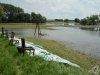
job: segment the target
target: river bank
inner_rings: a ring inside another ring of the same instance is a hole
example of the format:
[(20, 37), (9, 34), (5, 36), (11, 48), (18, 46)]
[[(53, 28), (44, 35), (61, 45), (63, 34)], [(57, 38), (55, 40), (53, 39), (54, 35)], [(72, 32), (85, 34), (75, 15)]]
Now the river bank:
[[(77, 24), (77, 25), (72, 22), (72, 23), (65, 24), (67, 23), (63, 22), (56, 22), (58, 23), (54, 22), (48, 22), (46, 23), (40, 23), (40, 28), (43, 29), (48, 29), (48, 27), (60, 27), (58, 26), (63, 27), (74, 27), (87, 28), (96, 28), (100, 27), (100, 25), (81, 25)], [(36, 26), (35, 25), (37, 24), (33, 23), (0, 23), (0, 27), (11, 28), (35, 28)], [(23, 27), (23, 25), (24, 25), (24, 26)]]
[(95, 59), (85, 55), (85, 54), (80, 53), (80, 52), (69, 49), (62, 45), (53, 40), (47, 40), (39, 38), (28, 37), (24, 37), (25, 39), (29, 41), (34, 42), (34, 44), (40, 45), (44, 47), (43, 48), (50, 52), (59, 56), (66, 59), (72, 61), (70, 62), (76, 63), (82, 67), (83, 68), (87, 70), (91, 69), (93, 66), (98, 65), (100, 66), (100, 60)]
[[(2, 37), (2, 38), (0, 37), (0, 73), (1, 75), (31, 75), (31, 74), (34, 74), (34, 75), (41, 75), (42, 74), (42, 75), (48, 75), (51, 74), (51, 75), (56, 75), (59, 74), (59, 75), (69, 75), (72, 74), (72, 75), (80, 75), (81, 73), (82, 75), (94, 75), (93, 72), (92, 73), (89, 73), (87, 69), (84, 70), (82, 67), (81, 68), (75, 68), (75, 67), (72, 67), (66, 64), (58, 63), (58, 62), (54, 62), (54, 61), (47, 61), (40, 57), (37, 56), (29, 56), (26, 52), (24, 56), (21, 55), (21, 54), (18, 53), (17, 48), (13, 45), (13, 46), (10, 46), (8, 44), (9, 43), (9, 40), (6, 39)], [(39, 38), (32, 38), (32, 39), (31, 38), (24, 38), (27, 39), (27, 40), (30, 39), (31, 42), (33, 39), (36, 40), (34, 42), (36, 41), (38, 43), (40, 44), (41, 41), (41, 45), (43, 41), (45, 44), (49, 43), (48, 45), (51, 44), (50, 41), (44, 40), (43, 39), (39, 39)], [(54, 42), (54, 41), (51, 41), (52, 42), (52, 45), (51, 46), (54, 45), (54, 47), (47, 46), (46, 45), (44, 47), (46, 47), (47, 49), (53, 50), (54, 52), (56, 52), (55, 49), (59, 49), (60, 47), (63, 47), (61, 45), (58, 45), (59, 46), (59, 48), (57, 48), (56, 44), (57, 45), (57, 43)], [(60, 54), (61, 51), (60, 50), (58, 55)], [(54, 48), (56, 46), (56, 48)], [(90, 68), (89, 70), (91, 70)], [(13, 69), (11, 70), (11, 69)], [(64, 49), (63, 49), (64, 50)], [(58, 52), (58, 51), (57, 51)], [(97, 61), (98, 62), (98, 61)], [(97, 63), (96, 63), (97, 64)], [(84, 65), (84, 64), (83, 64)], [(93, 65), (92, 65), (93, 66)]]
[[(36, 41), (36, 44), (43, 46), (45, 49), (52, 53), (59, 55), (59, 56), (71, 61), (71, 62), (76, 63), (82, 67), (83, 68), (88, 70), (97, 65), (99, 65), (100, 66), (99, 62), (100, 64), (100, 60), (95, 59), (85, 55), (86, 54), (81, 53), (77, 51), (76, 51), (66, 48), (62, 45), (58, 43), (54, 43), (56, 42), (52, 40), (50, 41), (52, 42), (47, 42), (51, 40), (45, 40), (40, 38), (27, 37), (27, 39), (25, 36), (25, 40), (26, 39), (33, 42), (34, 44)], [(13, 28), (14, 27), (15, 28), (18, 27), (16, 28), (24, 27), (22, 28), (28, 28), (29, 26), (29, 28), (33, 26), (33, 25), (28, 26), (30, 25), (25, 25), (25, 27), (23, 25), (17, 26), (19, 25), (15, 25), (15, 27), (13, 26), (11, 24), (10, 26), (8, 25), (6, 26), (5, 24), (5, 28), (10, 27), (8, 28), (12, 27)], [(34, 29), (35, 25), (34, 27), (31, 29)], [(48, 27), (47, 25), (46, 27)], [(24, 37), (23, 35), (22, 37)]]

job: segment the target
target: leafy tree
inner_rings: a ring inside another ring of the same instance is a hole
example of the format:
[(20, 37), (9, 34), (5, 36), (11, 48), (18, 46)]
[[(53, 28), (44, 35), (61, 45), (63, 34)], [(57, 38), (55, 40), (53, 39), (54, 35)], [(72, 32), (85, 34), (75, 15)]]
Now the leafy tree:
[(46, 22), (46, 18), (40, 14), (37, 14), (33, 12), (31, 12), (31, 22), (35, 23), (37, 18), (38, 18), (40, 23), (45, 23)]
[(34, 23), (35, 23), (36, 17), (37, 19), (37, 14), (35, 12), (31, 12), (31, 22)]
[(80, 24), (85, 25), (87, 25), (88, 20), (85, 18), (83, 19), (81, 19)]
[(5, 15), (5, 13), (1, 5), (0, 6), (0, 17), (4, 17)]
[(37, 13), (37, 18), (38, 18), (40, 23), (45, 23), (46, 22), (46, 18), (39, 13), (38, 15)]
[[(20, 19), (19, 17), (20, 13), (24, 12), (24, 10), (22, 8), (13, 6), (14, 5), (8, 4), (0, 3), (0, 5), (2, 5), (4, 10), (6, 13), (6, 18), (4, 18), (8, 21), (6, 22), (20, 22), (19, 18)], [(3, 22), (5, 22), (4, 20)]]
[(3, 9), (1, 5), (0, 6), (0, 21), (1, 23), (4, 16), (5, 18), (5, 14), (6, 14)]
[(87, 20), (87, 25), (92, 25), (92, 20), (88, 19)]
[(99, 19), (98, 15), (91, 15), (89, 18), (89, 16), (81, 20), (80, 24), (84, 25), (88, 24), (86, 25), (97, 25), (95, 24), (99, 23)]
[[(16, 11), (15, 9), (14, 14), (16, 17), (17, 21), (15, 22), (22, 22), (23, 20), (22, 19), (22, 15), (24, 12), (24, 10), (23, 9), (19, 7), (15, 7)], [(30, 16), (30, 15), (29, 14), (29, 16)]]
[(88, 18), (92, 21), (93, 25), (96, 25), (99, 21), (98, 15), (93, 15)]
[(30, 21), (31, 16), (30, 15), (29, 13), (24, 13), (24, 17), (23, 20), (25, 23), (29, 23)]
[(63, 21), (63, 19), (55, 19), (55, 21)]
[(76, 17), (74, 21), (77, 23), (79, 23), (81, 21), (77, 18)]
[(6, 13), (5, 17), (2, 17), (2, 22), (6, 22), (10, 23), (15, 22), (16, 23), (23, 22), (27, 23), (25, 22), (29, 23), (30, 22), (35, 23), (35, 19), (38, 18), (39, 18), (40, 22), (42, 23), (46, 22), (46, 18), (40, 14), (37, 14), (33, 12), (30, 13), (32, 14), (26, 13), (24, 13), (24, 10), (22, 8), (13, 6), (14, 5), (8, 4), (0, 3), (1, 6), (2, 4), (3, 8), (0, 6), (0, 15), (1, 18), (1, 15), (4, 15), (3, 12), (4, 11), (1, 11), (2, 10), (4, 10), (5, 13), (6, 11)]
[(42, 16), (42, 18), (41, 23), (45, 23), (47, 21), (46, 17)]
[(37, 18), (38, 18), (40, 23), (42, 23), (42, 15), (41, 14), (37, 14)]
[(69, 19), (64, 19), (64, 22), (68, 23), (69, 21)]

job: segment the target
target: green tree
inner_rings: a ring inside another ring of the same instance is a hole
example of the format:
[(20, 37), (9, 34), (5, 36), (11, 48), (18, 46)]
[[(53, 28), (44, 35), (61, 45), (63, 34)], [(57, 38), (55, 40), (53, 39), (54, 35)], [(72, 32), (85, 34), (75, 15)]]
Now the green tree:
[(79, 23), (81, 21), (77, 18), (76, 17), (74, 21), (77, 23)]
[(81, 19), (80, 24), (84, 25), (88, 24), (86, 25), (97, 25), (95, 24), (99, 23), (99, 16), (97, 15), (91, 15), (89, 18), (89, 16), (83, 19)]
[(39, 19), (39, 23), (42, 23), (42, 16), (39, 12), (39, 14), (37, 14), (37, 18)]
[[(0, 8), (0, 15), (4, 15), (3, 14), (3, 11), (2, 12), (1, 10), (5, 10), (4, 11), (5, 13), (6, 11), (6, 13), (5, 17), (2, 17), (2, 22), (6, 22), (10, 23), (15, 22), (15, 23), (24, 22), (28, 22), (29, 23), (30, 22), (35, 23), (35, 19), (38, 18), (39, 18), (40, 22), (42, 23), (46, 22), (46, 18), (40, 14), (37, 14), (33, 12), (30, 13), (32, 14), (26, 13), (25, 14), (23, 9), (19, 7), (15, 7), (14, 5), (8, 4), (0, 3), (0, 5), (4, 7), (2, 8), (1, 6)], [(1, 16), (0, 17), (1, 19)]]
[(37, 14), (35, 12), (31, 12), (31, 22), (34, 23), (35, 23), (36, 17), (37, 19)]
[(41, 23), (45, 23), (47, 21), (46, 17), (42, 16), (42, 18)]
[(85, 17), (84, 19), (81, 19), (80, 24), (83, 25), (87, 25), (88, 21)]
[[(4, 10), (6, 13), (6, 18), (4, 18), (8, 21), (6, 22), (20, 22), (20, 13), (24, 12), (24, 10), (22, 8), (13, 6), (14, 5), (8, 4), (0, 3), (0, 5), (2, 5)], [(5, 22), (5, 21), (4, 20), (4, 22)]]
[(92, 21), (93, 20), (87, 19), (87, 25), (92, 25), (93, 24)]
[(55, 21), (57, 21), (61, 22), (62, 21), (63, 23), (63, 19), (55, 19)]
[[(24, 11), (23, 9), (19, 7), (15, 7), (16, 11), (15, 9), (14, 14), (16, 18), (15, 17), (16, 20), (14, 21), (19, 22), (23, 22), (23, 18), (22, 20), (23, 16), (22, 18)], [(29, 14), (29, 16), (30, 16), (30, 15)]]
[(69, 21), (69, 19), (64, 19), (64, 22), (68, 23)]
[(1, 5), (0, 6), (0, 17), (4, 17), (5, 15), (5, 13)]
[(2, 22), (3, 16), (4, 18), (6, 14), (3, 9), (1, 5), (0, 6), (0, 22)]
[(33, 12), (31, 12), (31, 22), (35, 23), (37, 18), (38, 18), (40, 23), (45, 23), (46, 22), (46, 18), (39, 13), (40, 14), (37, 14)]
[(99, 21), (98, 15), (93, 15), (88, 18), (92, 21), (93, 25), (96, 25)]
[(29, 13), (24, 13), (23, 21), (26, 23), (29, 23), (30, 22), (31, 16)]

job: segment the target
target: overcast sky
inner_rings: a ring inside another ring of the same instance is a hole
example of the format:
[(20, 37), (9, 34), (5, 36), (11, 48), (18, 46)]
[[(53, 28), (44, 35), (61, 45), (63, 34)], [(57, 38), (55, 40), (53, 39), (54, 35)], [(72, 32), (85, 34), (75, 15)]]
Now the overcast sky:
[(44, 16), (48, 19), (67, 19), (65, 18), (72, 19), (78, 18), (80, 19), (84, 18), (88, 16), (97, 14), (98, 16), (100, 13), (100, 0), (0, 0), (1, 3), (5, 3), (14, 5), (15, 6), (20, 7), (24, 9), (24, 11), (29, 13), (32, 12), (39, 13)]

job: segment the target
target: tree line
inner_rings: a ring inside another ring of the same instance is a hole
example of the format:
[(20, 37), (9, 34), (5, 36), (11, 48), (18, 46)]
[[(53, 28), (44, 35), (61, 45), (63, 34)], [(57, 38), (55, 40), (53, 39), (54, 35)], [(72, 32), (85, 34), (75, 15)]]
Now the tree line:
[(66, 18), (67, 19), (55, 19), (55, 21), (62, 22), (66, 22), (67, 24), (70, 20)]
[(62, 22), (60, 21), (68, 23), (69, 22), (73, 22), (78, 23), (82, 25), (98, 25), (96, 24), (100, 23), (100, 15), (90, 15), (92, 16), (88, 16), (85, 18), (81, 19), (75, 18), (74, 20), (70, 20), (67, 18), (63, 20), (64, 19), (55, 19), (55, 21), (57, 21)]
[(75, 18), (75, 22), (78, 23), (80, 23), (82, 25), (97, 25), (100, 21), (99, 19), (100, 15), (90, 15), (92, 16), (87, 16), (87, 17), (80, 20), (81, 19)]
[[(25, 13), (23, 9), (19, 7), (15, 7), (15, 6), (10, 4), (0, 3), (0, 23), (35, 23), (37, 18), (38, 19), (39, 19), (40, 24), (41, 23), (45, 23), (47, 20), (45, 16), (42, 16), (39, 12), (38, 14), (34, 12), (32, 12), (29, 14), (30, 13)], [(80, 23), (82, 25), (95, 25), (99, 23), (100, 21), (99, 19), (100, 15), (90, 15), (92, 16), (88, 16), (85, 18), (81, 19), (75, 18), (74, 21), (76, 23)], [(55, 21), (62, 22), (66, 22), (67, 24), (70, 20), (67, 18), (65, 19), (55, 19)]]
[(37, 18), (38, 19), (39, 19), (40, 24), (41, 23), (45, 23), (47, 19), (46, 18), (46, 17), (41, 15), (40, 13), (38, 14), (34, 13), (36, 12), (31, 12), (31, 14), (27, 13), (25, 13), (23, 9), (19, 7), (15, 7), (15, 6), (10, 4), (0, 3), (0, 22), (3, 23), (35, 23)]

